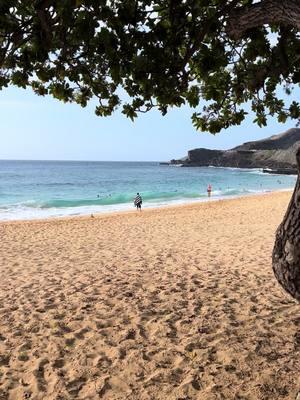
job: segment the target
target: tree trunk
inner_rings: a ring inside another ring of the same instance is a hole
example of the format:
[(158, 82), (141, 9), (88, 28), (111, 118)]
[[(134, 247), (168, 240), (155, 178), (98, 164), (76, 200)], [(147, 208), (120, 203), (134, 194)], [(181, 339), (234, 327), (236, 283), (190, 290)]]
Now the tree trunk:
[(229, 14), (229, 17), (227, 21), (227, 32), (232, 39), (241, 39), (246, 31), (255, 27), (262, 27), (263, 25), (280, 24), (284, 26), (291, 26), (300, 30), (300, 5), (298, 0), (262, 0), (253, 4), (233, 9)]
[(291, 296), (300, 301), (300, 147), (297, 152), (298, 177), (294, 191), (289, 205), (287, 211), (281, 224), (277, 229), (275, 243), (273, 251), (273, 271), (278, 281)]

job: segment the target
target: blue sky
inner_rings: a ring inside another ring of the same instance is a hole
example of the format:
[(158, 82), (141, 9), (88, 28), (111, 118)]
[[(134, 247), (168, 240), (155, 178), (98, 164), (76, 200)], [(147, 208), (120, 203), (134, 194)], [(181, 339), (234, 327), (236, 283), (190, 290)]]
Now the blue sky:
[(127, 161), (163, 161), (185, 156), (189, 149), (200, 147), (224, 149), (233, 147), (246, 141), (259, 139), (282, 132), (287, 129), (295, 126), (295, 121), (290, 121), (283, 125), (274, 120), (270, 119), (267, 127), (261, 128), (252, 123), (251, 115), (241, 126), (225, 130), (215, 136), (210, 134), (197, 132), (192, 125), (190, 117), (193, 111), (187, 107), (171, 110), (164, 118), (158, 111), (153, 111), (147, 114), (143, 114), (133, 123), (119, 112), (110, 117), (102, 118), (95, 116), (93, 104), (84, 109), (74, 104), (64, 104), (49, 97), (38, 97), (30, 91), (11, 87), (0, 91), (1, 120), (0, 143), (0, 159), (72, 160)]

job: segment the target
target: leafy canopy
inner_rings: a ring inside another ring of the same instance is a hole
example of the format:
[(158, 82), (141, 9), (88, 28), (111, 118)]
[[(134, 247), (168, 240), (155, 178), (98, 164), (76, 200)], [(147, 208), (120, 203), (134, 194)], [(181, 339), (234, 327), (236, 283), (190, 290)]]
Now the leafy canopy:
[[(95, 113), (100, 116), (110, 115), (120, 105), (124, 114), (133, 120), (139, 112), (145, 112), (156, 106), (164, 116), (170, 107), (188, 104), (197, 110), (192, 117), (193, 124), (198, 129), (215, 133), (232, 125), (238, 125), (245, 117), (244, 104), (249, 101), (256, 116), (255, 121), (261, 126), (266, 124), (267, 115), (275, 115), (281, 123), (289, 117), (300, 120), (300, 105), (294, 100), (287, 107), (278, 95), (278, 87), (283, 85), (289, 95), (294, 85), (300, 82), (300, 67), (299, 63), (300, 43), (297, 29), (287, 24), (275, 23), (245, 28), (237, 39), (230, 31), (236, 9), (240, 12), (258, 3), (252, 0), (31, 0), (0, 0), (0, 89), (11, 84), (24, 88), (30, 87), (39, 95), (50, 95), (65, 102), (75, 102), (85, 107), (90, 99), (95, 96), (100, 100)], [(121, 105), (120, 95), (125, 90), (130, 100)]]

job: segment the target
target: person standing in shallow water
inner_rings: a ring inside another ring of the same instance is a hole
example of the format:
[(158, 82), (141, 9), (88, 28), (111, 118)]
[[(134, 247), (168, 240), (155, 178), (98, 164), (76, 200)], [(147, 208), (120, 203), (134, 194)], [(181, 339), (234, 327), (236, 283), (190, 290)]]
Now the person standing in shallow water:
[(211, 197), (212, 188), (213, 187), (209, 184), (207, 188), (208, 197)]
[(142, 202), (142, 198), (138, 192), (134, 200), (134, 204), (138, 211), (139, 210), (141, 211)]

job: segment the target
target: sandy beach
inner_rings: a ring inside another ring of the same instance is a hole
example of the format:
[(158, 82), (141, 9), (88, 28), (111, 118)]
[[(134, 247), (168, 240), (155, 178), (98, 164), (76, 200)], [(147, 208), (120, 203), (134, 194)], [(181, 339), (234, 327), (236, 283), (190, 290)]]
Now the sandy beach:
[(295, 399), (300, 389), (300, 306), (284, 293), (273, 276), (271, 265), (271, 255), (275, 231), (286, 209), (291, 192), (280, 192), (260, 196), (127, 213), (55, 220), (0, 223), (0, 400), (32, 399), (37, 400), (97, 399), (116, 400), (160, 400), (223, 399), (258, 400)]

